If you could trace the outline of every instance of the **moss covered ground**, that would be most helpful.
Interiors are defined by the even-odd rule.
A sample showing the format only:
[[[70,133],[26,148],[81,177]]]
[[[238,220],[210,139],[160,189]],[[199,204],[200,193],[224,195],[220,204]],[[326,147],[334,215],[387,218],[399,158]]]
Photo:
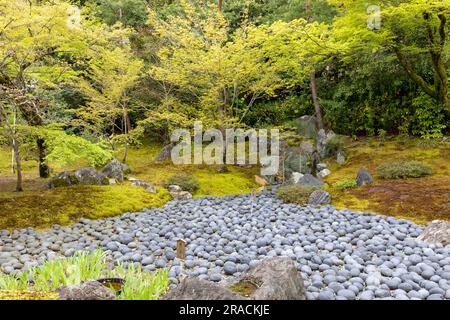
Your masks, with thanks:
[[[259,186],[255,183],[254,175],[259,173],[258,167],[246,168],[235,166],[229,166],[229,173],[218,173],[215,166],[175,166],[169,162],[158,163],[153,160],[163,146],[147,143],[143,146],[130,148],[127,162],[133,171],[129,176],[151,183],[155,183],[158,191],[156,195],[148,192],[141,188],[131,186],[129,182],[108,186],[83,186],[45,190],[46,180],[37,177],[37,161],[30,159],[24,159],[24,193],[14,193],[15,178],[10,171],[11,154],[9,149],[0,148],[0,229],[8,229],[28,227],[43,229],[54,224],[68,225],[77,221],[82,217],[93,218],[104,218],[130,211],[138,211],[144,208],[163,205],[172,198],[163,187],[170,176],[181,172],[194,175],[200,183],[200,188],[194,193],[194,197],[209,195],[218,196],[241,193],[247,193]],[[450,220],[450,142],[436,144],[413,139],[404,140],[396,138],[383,141],[375,139],[363,139],[356,141],[349,141],[347,147],[348,159],[344,165],[339,166],[333,162],[330,167],[332,174],[326,178],[327,186],[333,197],[333,205],[342,208],[375,212],[407,219],[420,223],[424,223],[436,219]],[[433,175],[421,178],[390,180],[379,179],[376,174],[376,167],[384,163],[401,160],[419,160],[433,169]],[[357,172],[360,167],[366,167],[372,174],[375,180],[373,185],[360,188],[336,188],[332,185],[339,181],[354,180]],[[85,165],[79,163],[58,167],[50,164],[54,173],[72,169]],[[116,152],[116,157],[121,158],[122,149]]]
[[[363,211],[369,211],[411,220],[417,223],[423,224],[436,219],[450,220],[450,142],[436,143],[413,139],[402,139],[397,138],[386,141],[382,141],[375,139],[366,139],[349,143],[347,147],[348,158],[346,163],[341,166],[334,164],[330,167],[332,174],[325,179],[333,197],[333,204],[339,208],[346,208]],[[432,175],[418,178],[387,180],[378,178],[376,167],[390,161],[417,160],[431,167],[433,171]],[[332,187],[335,182],[347,179],[355,179],[357,171],[362,167],[368,168],[374,179],[373,185],[358,188],[351,188],[342,191]]]
[[[0,229],[11,229],[29,227],[44,229],[54,224],[66,225],[77,222],[81,217],[96,219],[108,217],[131,211],[138,211],[148,207],[157,207],[163,205],[172,198],[163,187],[170,176],[182,172],[194,175],[200,181],[200,188],[194,193],[194,197],[209,195],[221,196],[229,194],[246,193],[259,186],[254,182],[254,175],[259,172],[258,168],[247,169],[236,166],[230,166],[228,173],[216,173],[216,166],[176,166],[169,162],[158,163],[153,160],[163,146],[156,144],[145,144],[147,145],[129,149],[127,164],[133,169],[129,176],[148,182],[156,184],[158,193],[154,194],[147,192],[144,188],[134,187],[128,182],[107,186],[80,186],[47,190],[45,186],[46,180],[38,178],[37,164],[36,160],[24,160],[24,192],[20,193],[14,192],[15,184],[15,176],[11,174],[10,163],[11,151],[0,147]],[[85,163],[79,163],[57,168],[50,163],[54,173],[81,167]],[[118,149],[116,153],[117,158],[121,160],[122,150]]]

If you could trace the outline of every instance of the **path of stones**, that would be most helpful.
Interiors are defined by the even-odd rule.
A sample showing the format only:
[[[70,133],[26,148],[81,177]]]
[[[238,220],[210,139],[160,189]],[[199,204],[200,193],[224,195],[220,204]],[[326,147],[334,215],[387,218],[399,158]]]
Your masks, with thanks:
[[[93,250],[100,247],[107,251],[114,260],[129,263],[141,263],[145,270],[152,271],[158,268],[169,268],[169,276],[174,287],[180,274],[180,261],[175,258],[176,239],[182,238],[187,241],[184,271],[190,275],[217,282],[237,276],[264,258],[274,256],[288,256],[297,262],[299,273],[305,283],[308,299],[450,299],[450,246],[445,247],[423,243],[414,239],[423,231],[421,227],[411,222],[369,213],[360,213],[347,210],[338,210],[330,206],[317,208],[283,204],[270,192],[264,192],[253,199],[248,195],[231,196],[218,198],[209,197],[185,201],[171,201],[162,208],[147,209],[139,213],[130,213],[104,220],[82,220],[78,223],[68,227],[55,226],[47,232],[37,232],[30,228],[12,232],[0,231],[0,266],[5,273],[17,272],[58,255],[70,256],[77,250]]]

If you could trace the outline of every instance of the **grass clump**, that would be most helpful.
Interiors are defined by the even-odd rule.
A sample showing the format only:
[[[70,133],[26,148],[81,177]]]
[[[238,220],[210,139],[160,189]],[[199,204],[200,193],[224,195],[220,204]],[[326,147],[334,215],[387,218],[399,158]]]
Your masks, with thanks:
[[[43,264],[30,270],[30,275],[33,280],[35,290],[40,291],[53,291],[57,289],[61,286],[69,286],[74,285],[83,281],[99,279],[106,268],[106,256],[102,251],[98,250],[91,253],[87,252],[77,252],[73,257],[62,259],[55,259],[47,261]]]
[[[317,190],[317,188],[313,187],[306,186],[294,184],[290,185],[282,186],[278,188],[276,193],[278,197],[282,200],[287,203],[292,203],[301,205],[305,205],[308,203],[309,197],[313,191]]]
[[[81,251],[69,258],[60,258],[47,261],[41,265],[15,275],[8,275],[0,273],[0,298],[8,299],[12,299],[16,294],[18,298],[24,295],[28,295],[30,299],[33,299],[33,294],[37,294],[36,299],[48,297],[53,299],[58,288],[62,286],[72,286],[87,281],[97,280],[104,277],[120,278],[124,279],[124,283],[120,291],[116,292],[119,300],[153,300],[165,293],[169,286],[168,274],[168,270],[162,270],[152,273],[145,273],[142,269],[131,264],[125,268],[121,263],[116,268],[109,269],[106,254],[100,250],[90,252]]]
[[[168,185],[176,185],[181,186],[182,190],[187,191],[192,193],[198,190],[200,186],[198,179],[191,175],[183,173],[179,173],[174,175],[173,175],[168,179],[167,184]]]
[[[398,161],[384,164],[376,168],[379,177],[383,179],[396,179],[417,178],[430,175],[432,174],[432,169],[428,166],[418,161],[413,160],[411,161]]]
[[[141,266],[136,266],[132,263],[125,268],[120,263],[117,268],[109,276],[115,277],[119,276],[125,280],[124,284],[118,297],[119,300],[155,300],[157,299],[166,292],[169,286],[168,269],[163,269],[150,274],[143,272]]]
[[[342,179],[340,180],[339,180],[334,183],[333,183],[332,187],[338,190],[345,190],[352,189],[357,187],[357,184],[355,179]]]

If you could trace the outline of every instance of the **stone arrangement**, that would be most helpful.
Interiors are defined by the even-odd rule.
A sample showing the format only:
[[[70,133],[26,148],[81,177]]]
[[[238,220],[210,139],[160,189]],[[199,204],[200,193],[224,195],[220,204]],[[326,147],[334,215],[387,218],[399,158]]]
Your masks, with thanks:
[[[9,232],[5,230],[0,231],[0,268],[4,273],[14,273],[59,256],[71,256],[76,250],[93,250],[99,247],[107,251],[112,260],[118,262],[141,264],[146,271],[152,271],[158,268],[168,268],[172,287],[176,287],[182,275],[218,283],[236,279],[263,260],[272,257],[287,257],[293,261],[305,286],[307,299],[450,299],[450,247],[439,243],[430,244],[416,239],[423,231],[422,227],[409,221],[369,213],[338,210],[331,206],[314,206],[304,207],[283,203],[274,196],[273,192],[265,191],[254,197],[247,195],[220,197],[209,197],[180,201],[171,201],[162,208],[154,208],[103,220],[83,220],[68,227],[55,226],[46,232],[38,232],[30,228]],[[184,239],[186,243],[186,258],[184,263],[176,259],[176,239]]]

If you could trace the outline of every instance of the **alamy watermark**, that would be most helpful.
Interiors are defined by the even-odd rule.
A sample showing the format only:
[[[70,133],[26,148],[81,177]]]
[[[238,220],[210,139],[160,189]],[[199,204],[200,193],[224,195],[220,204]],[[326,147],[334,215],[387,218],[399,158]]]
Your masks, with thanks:
[[[369,5],[367,8],[367,12],[369,15],[367,22],[367,27],[371,30],[377,30],[381,29],[381,10],[380,6],[374,5]]]
[[[213,165],[232,164],[243,165],[248,164],[255,165],[259,163],[261,166],[261,175],[271,176],[278,173],[280,161],[279,152],[279,130],[275,129],[268,130],[264,129],[257,130],[253,129],[246,130],[233,128],[224,130],[214,129],[209,129],[203,132],[203,123],[199,121],[194,123],[194,129],[193,140],[189,130],[185,129],[177,129],[172,132],[171,137],[171,143],[178,143],[172,148],[171,155],[172,162],[177,165],[184,164],[204,164]],[[204,147],[205,141],[210,143]]]

